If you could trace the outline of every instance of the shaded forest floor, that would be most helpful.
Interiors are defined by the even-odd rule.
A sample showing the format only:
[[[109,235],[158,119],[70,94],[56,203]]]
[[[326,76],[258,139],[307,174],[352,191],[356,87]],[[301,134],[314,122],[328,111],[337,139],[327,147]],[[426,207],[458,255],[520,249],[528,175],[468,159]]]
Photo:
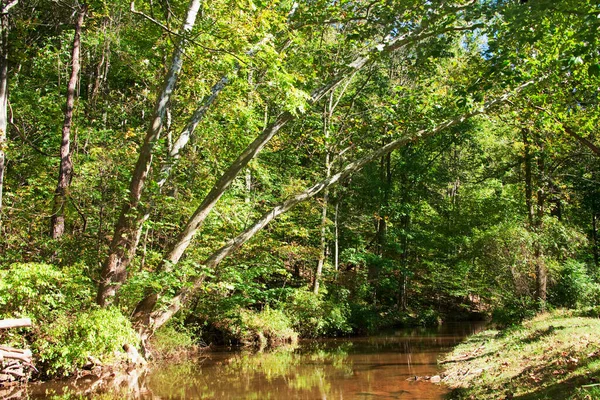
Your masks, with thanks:
[[[445,369],[444,382],[453,389],[448,398],[456,399],[600,399],[600,318],[585,317],[575,311],[556,311],[541,315],[518,326],[499,331],[495,330],[487,330],[471,337],[464,343],[458,346],[441,361]]]

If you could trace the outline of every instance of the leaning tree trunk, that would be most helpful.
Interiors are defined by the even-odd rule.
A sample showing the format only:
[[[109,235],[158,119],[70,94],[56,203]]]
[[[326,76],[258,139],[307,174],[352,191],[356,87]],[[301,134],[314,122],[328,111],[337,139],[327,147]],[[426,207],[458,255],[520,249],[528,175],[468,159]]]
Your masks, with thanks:
[[[147,217],[147,212],[136,210],[144,183],[133,186],[138,180],[138,168],[140,164],[150,167],[150,161],[140,161],[151,156],[151,151],[145,150],[146,144],[141,152],[130,189],[130,201],[125,204],[117,225],[109,251],[109,256],[104,266],[97,298],[98,304],[103,305],[110,303],[115,296],[118,289],[126,279],[126,268],[133,256],[141,233],[140,227]],[[295,117],[290,113],[285,111],[273,123],[267,126],[264,130],[237,158],[217,181],[211,190],[206,196],[168,250],[159,270],[167,271],[178,263],[190,244],[195,234],[218,201],[238,175],[260,152],[281,128]],[[467,31],[482,27],[481,23],[467,26],[444,26],[429,30],[429,26],[399,36],[383,44],[374,45],[366,55],[357,58],[351,63],[343,66],[333,78],[312,92],[309,102],[314,104],[344,80],[356,73],[382,54],[389,53],[411,44],[448,32]],[[454,7],[455,12],[464,7]],[[143,175],[144,181],[147,175]]]
[[[64,234],[65,220],[65,206],[67,202],[68,192],[72,177],[73,169],[71,143],[71,130],[75,100],[77,83],[80,69],[80,57],[81,35],[82,27],[87,10],[87,6],[83,5],[80,10],[75,26],[75,32],[73,42],[71,61],[72,66],[71,73],[67,88],[67,96],[62,133],[62,137],[60,149],[60,155],[61,159],[57,187],[55,193],[53,209],[51,219],[50,236],[55,239],[59,238]]]
[[[442,123],[431,129],[426,129],[419,131],[412,135],[397,139],[374,151],[368,155],[347,165],[329,178],[314,185],[308,189],[284,201],[262,216],[256,223],[234,238],[229,241],[222,247],[211,255],[203,264],[208,269],[214,269],[227,257],[239,249],[246,242],[275,219],[289,210],[296,205],[308,200],[363,168],[367,164],[402,146],[436,134],[444,130],[461,123],[472,117],[483,113],[496,105],[504,102],[534,82],[529,81],[516,88],[513,92],[507,93],[496,99],[489,101],[474,111]],[[204,276],[200,276],[185,284],[169,302],[158,310],[154,310],[158,297],[157,292],[145,297],[138,305],[133,317],[135,323],[143,341],[164,324],[183,307],[189,299],[202,285],[204,281]]]
[[[173,265],[177,264],[191,243],[192,239],[223,194],[238,175],[260,152],[282,127],[295,118],[291,113],[285,112],[278,117],[275,122],[266,127],[261,135],[254,140],[230,166],[214,185],[170,247],[165,258],[168,263],[163,263],[161,269],[168,269]],[[364,56],[358,57],[352,62],[341,67],[337,74],[321,86],[313,91],[309,100],[309,104],[314,104],[345,80],[357,73],[382,54],[390,53],[414,43],[452,31],[467,31],[482,27],[481,23],[465,27],[445,26],[438,29],[429,30],[425,28],[399,36],[388,42],[384,45],[380,44],[374,45],[370,52]]]
[[[125,281],[126,273],[126,265],[123,261],[132,257],[137,242],[139,238],[138,226],[145,213],[139,209],[142,192],[148,176],[152,162],[154,146],[159,138],[163,128],[167,107],[183,65],[184,53],[188,42],[185,36],[190,34],[200,8],[201,0],[192,0],[189,5],[186,18],[182,28],[182,37],[175,48],[172,61],[161,91],[158,96],[153,113],[152,120],[145,137],[134,169],[129,187],[128,197],[122,208],[109,249],[109,253],[102,269],[100,282],[96,300],[99,305],[104,307],[112,303],[119,285]]]

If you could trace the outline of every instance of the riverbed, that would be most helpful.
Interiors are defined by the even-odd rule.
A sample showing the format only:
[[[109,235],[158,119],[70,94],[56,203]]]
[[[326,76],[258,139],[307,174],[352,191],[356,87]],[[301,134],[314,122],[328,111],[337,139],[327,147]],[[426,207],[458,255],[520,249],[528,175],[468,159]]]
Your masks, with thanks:
[[[128,376],[110,380],[97,381],[90,377],[82,378],[76,382],[32,385],[26,396],[33,399],[68,398],[92,398],[115,399],[321,399],[441,399],[448,390],[442,385],[433,383],[427,378],[441,374],[437,362],[440,354],[449,350],[468,335],[476,332],[483,325],[474,323],[445,325],[434,329],[417,328],[390,331],[374,336],[300,341],[300,345],[259,352],[225,347],[212,349],[197,357],[183,361],[158,363],[148,372],[131,371]]]

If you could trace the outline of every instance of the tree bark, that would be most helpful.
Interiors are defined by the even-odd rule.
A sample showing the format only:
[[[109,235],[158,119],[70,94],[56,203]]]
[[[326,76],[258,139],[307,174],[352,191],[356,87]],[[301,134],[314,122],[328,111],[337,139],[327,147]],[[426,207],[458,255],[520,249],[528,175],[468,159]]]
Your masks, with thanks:
[[[321,219],[320,251],[314,278],[313,285],[313,294],[318,295],[321,277],[326,257],[327,249],[327,215],[329,199],[329,189],[324,190]],[[330,121],[333,111],[333,93],[331,93],[328,104],[326,105],[323,116],[324,131],[324,135],[326,147],[325,152],[325,166],[326,178],[331,177],[331,164],[330,160],[331,156],[331,149],[329,144],[330,132]]]
[[[534,234],[533,251],[533,263],[535,270],[536,284],[535,298],[539,303],[542,310],[544,309],[547,295],[547,273],[540,241],[539,236],[542,232],[544,211],[545,195],[544,190],[545,184],[545,180],[544,176],[545,172],[543,154],[536,155],[537,173],[537,187],[536,196],[537,204],[534,205],[533,193],[534,189],[532,168],[533,160],[529,138],[529,130],[523,127],[522,134],[524,149],[525,177],[525,198],[526,202],[529,231]],[[539,153],[543,152],[540,145]]]
[[[3,0],[0,4],[2,8],[0,15],[0,222],[2,221],[3,199],[4,179],[6,163],[5,154],[7,142],[7,130],[8,86],[8,57],[9,45],[8,41],[9,19],[8,13],[9,9],[18,3],[18,1],[7,2]]]
[[[532,158],[530,145],[529,140],[529,132],[527,128],[522,128],[522,138],[524,146],[524,157],[525,179],[525,198],[527,210],[528,222],[531,230],[534,225],[534,209],[532,197],[533,195],[532,172]]]
[[[597,223],[598,219],[598,215],[594,212],[592,215],[592,239],[593,243],[592,244],[594,260],[595,264],[597,268],[599,264],[599,251],[598,234]]]
[[[596,145],[586,138],[585,138],[577,133],[571,128],[566,126],[563,123],[563,128],[566,133],[577,140],[582,144],[589,148],[596,156],[600,156],[600,149]]]
[[[81,32],[85,16],[87,12],[87,6],[83,5],[79,11],[75,27],[71,59],[71,72],[67,87],[67,94],[62,133],[60,151],[61,160],[60,164],[57,187],[55,192],[54,201],[51,219],[50,236],[55,239],[57,239],[63,236],[65,227],[65,207],[67,202],[69,189],[73,173],[73,168],[71,142],[71,132],[77,85],[80,68],[80,60]]]
[[[444,130],[461,123],[472,117],[483,113],[496,105],[505,101],[533,83],[533,81],[528,81],[512,91],[486,103],[474,111],[439,124],[435,128],[421,130],[412,135],[403,137],[391,142],[360,159],[350,163],[329,178],[314,185],[308,189],[284,201],[265,214],[252,226],[231,240],[205,260],[203,264],[206,268],[213,269],[217,267],[221,261],[236,251],[246,242],[276,218],[296,205],[312,198],[324,190],[336,184],[361,169],[367,164],[402,146],[436,134]],[[163,307],[158,310],[154,310],[158,297],[157,293],[148,296],[139,304],[133,317],[134,321],[143,340],[164,324],[174,315],[178,312],[187,301],[202,285],[204,281],[204,276],[200,276],[187,284]]]
[[[122,208],[109,249],[108,257],[103,265],[99,287],[96,300],[99,305],[103,307],[110,305],[113,301],[118,288],[126,279],[127,260],[131,259],[139,240],[140,232],[139,227],[145,215],[144,209],[138,210],[142,194],[152,163],[154,146],[162,131],[167,107],[182,68],[185,50],[188,42],[184,36],[189,35],[194,25],[201,4],[201,0],[191,0],[188,7],[187,15],[182,27],[182,36],[175,48],[171,64],[156,102],[151,122],[145,137],[130,181],[128,197]]]
[[[543,227],[543,219],[545,212],[546,188],[547,184],[545,166],[545,162],[543,152],[543,145],[539,145],[539,151],[540,153],[537,158],[538,176],[537,206],[536,215],[536,223],[535,230],[538,235],[541,234]],[[547,270],[544,259],[543,250],[539,238],[537,238],[535,244],[534,253],[536,265],[536,297],[540,304],[541,310],[544,311],[546,306],[547,292]]]

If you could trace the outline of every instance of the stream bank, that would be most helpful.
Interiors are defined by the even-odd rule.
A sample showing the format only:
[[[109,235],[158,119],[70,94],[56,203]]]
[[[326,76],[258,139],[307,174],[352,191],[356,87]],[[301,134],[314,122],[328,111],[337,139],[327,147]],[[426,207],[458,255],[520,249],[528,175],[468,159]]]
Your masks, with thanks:
[[[385,332],[377,336],[302,340],[296,345],[284,346],[261,352],[238,348],[216,346],[189,358],[156,361],[145,370],[134,369],[123,375],[99,379],[89,376],[65,382],[56,381],[45,384],[32,385],[26,395],[33,399],[47,399],[53,396],[68,399],[83,395],[88,398],[119,399],[127,398],[134,399],[168,398],[173,399],[205,398],[224,399],[256,398],[287,399],[344,398],[376,397],[391,398],[440,400],[447,392],[447,388],[426,379],[414,379],[439,375],[440,371],[437,361],[440,356],[466,337],[480,329],[481,323],[461,323],[432,328],[401,329]]]
[[[442,359],[441,364],[445,370],[443,382],[454,390],[448,396],[452,399],[525,399],[529,400],[544,399],[600,399],[600,320],[597,314],[574,311],[559,310],[540,315],[520,325],[502,330],[487,330],[470,337]]]

